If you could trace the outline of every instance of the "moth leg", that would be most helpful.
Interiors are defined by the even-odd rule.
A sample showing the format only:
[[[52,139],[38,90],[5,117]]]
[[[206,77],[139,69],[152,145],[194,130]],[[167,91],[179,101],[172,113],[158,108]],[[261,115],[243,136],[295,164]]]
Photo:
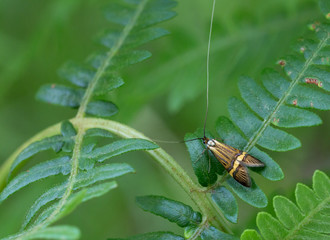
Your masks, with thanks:
[[[200,159],[203,155],[207,149],[204,149],[202,153],[198,156],[197,160],[196,160],[192,163],[195,163],[200,160]]]
[[[207,151],[209,162],[208,174],[209,172],[210,174],[211,164],[211,158],[209,152],[210,151]],[[206,150],[206,149],[205,148],[205,150]]]

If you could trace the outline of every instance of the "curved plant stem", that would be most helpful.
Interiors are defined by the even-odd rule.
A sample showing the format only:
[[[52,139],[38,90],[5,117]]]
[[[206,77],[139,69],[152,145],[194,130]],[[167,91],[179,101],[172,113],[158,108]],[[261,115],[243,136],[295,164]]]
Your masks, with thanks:
[[[163,149],[159,148],[154,150],[146,151],[154,159],[174,178],[190,197],[199,209],[203,216],[205,216],[210,224],[226,232],[232,233],[227,222],[224,218],[213,205],[211,200],[204,189],[195,184],[181,166],[168,154]],[[93,128],[99,128],[107,130],[123,138],[140,138],[150,140],[141,133],[123,124],[114,121],[92,118],[74,118],[70,120],[74,126],[82,132],[84,132],[88,129]],[[24,148],[33,142],[59,133],[60,131],[60,123],[48,128],[33,137],[25,143],[7,160],[2,169],[0,169],[0,173],[5,174],[9,171],[5,170],[6,166],[10,166],[13,161]],[[2,175],[2,179],[6,179],[6,175]]]
[[[217,210],[213,206],[211,201],[199,186],[195,184],[180,165],[168,154],[163,150],[163,149],[159,148],[151,151],[147,151],[167,172],[170,175],[176,180],[195,203],[197,205],[203,216],[207,216],[210,223],[226,232],[232,232],[229,228],[225,219],[221,215],[217,214]],[[151,140],[138,131],[120,123],[108,120],[89,118],[85,118],[83,119],[73,119],[72,123],[77,126],[82,125],[87,129],[95,127],[105,129],[121,137],[126,138],[139,138],[144,139]]]

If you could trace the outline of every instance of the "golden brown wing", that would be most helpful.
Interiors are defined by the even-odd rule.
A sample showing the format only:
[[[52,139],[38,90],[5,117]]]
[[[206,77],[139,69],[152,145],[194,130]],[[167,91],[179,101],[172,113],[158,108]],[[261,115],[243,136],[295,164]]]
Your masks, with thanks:
[[[236,167],[237,168],[232,170],[234,170],[231,175],[237,181],[244,186],[249,187],[251,187],[251,180],[246,167],[240,164]]]
[[[237,155],[237,160],[241,161],[245,166],[250,167],[261,167],[265,166],[264,163],[250,155],[245,152],[242,152],[242,154],[238,156]]]
[[[214,146],[208,146],[208,148],[220,162],[225,168],[228,172],[233,166],[233,161],[235,161],[236,157],[235,157],[240,151],[237,149],[227,145],[219,142],[215,140],[213,140],[215,144]]]

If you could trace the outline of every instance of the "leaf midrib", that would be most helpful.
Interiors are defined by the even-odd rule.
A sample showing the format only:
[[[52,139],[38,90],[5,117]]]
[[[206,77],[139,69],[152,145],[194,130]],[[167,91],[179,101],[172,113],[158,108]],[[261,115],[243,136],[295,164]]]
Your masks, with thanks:
[[[267,118],[265,118],[262,124],[256,132],[252,135],[244,149],[244,151],[250,151],[256,144],[258,140],[262,137],[263,133],[265,130],[270,124],[271,120],[279,109],[285,102],[287,98],[290,94],[293,89],[299,82],[299,81],[304,74],[308,68],[313,62],[313,59],[317,56],[319,51],[323,48],[329,38],[329,34],[320,41],[316,49],[310,57],[310,58],[306,60],[304,65],[302,69],[295,79],[291,81],[290,85],[288,89],[282,96],[278,101],[275,107],[272,112],[271,111]]]
[[[285,240],[294,239],[296,233],[300,230],[304,228],[304,226],[308,224],[312,219],[314,215],[321,211],[326,204],[330,202],[330,197],[327,198],[320,202],[320,204],[310,212],[306,215],[305,216],[303,220],[294,228],[290,231],[288,235],[284,238]]]

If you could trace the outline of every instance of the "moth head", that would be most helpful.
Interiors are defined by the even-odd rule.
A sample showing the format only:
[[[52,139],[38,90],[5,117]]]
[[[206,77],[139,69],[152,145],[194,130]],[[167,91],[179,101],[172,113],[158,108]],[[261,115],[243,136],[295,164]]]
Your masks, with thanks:
[[[208,147],[214,147],[216,145],[214,141],[215,140],[210,139],[205,137],[204,139],[203,137],[203,143]]]

